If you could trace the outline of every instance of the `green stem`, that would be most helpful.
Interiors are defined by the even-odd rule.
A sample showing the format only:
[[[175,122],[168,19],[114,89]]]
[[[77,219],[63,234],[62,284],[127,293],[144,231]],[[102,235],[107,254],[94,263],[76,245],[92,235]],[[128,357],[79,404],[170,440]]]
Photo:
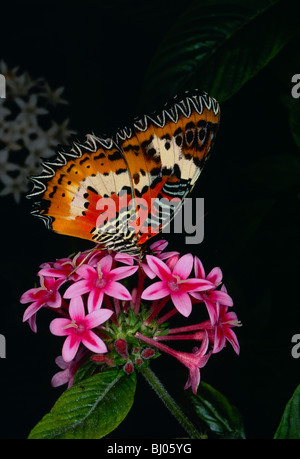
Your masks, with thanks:
[[[157,394],[161,399],[165,405],[182,426],[186,431],[189,434],[190,438],[201,439],[206,438],[206,436],[198,432],[197,430],[191,422],[185,415],[174,399],[170,395],[152,370],[148,367],[149,368],[143,368],[140,370],[144,377]]]

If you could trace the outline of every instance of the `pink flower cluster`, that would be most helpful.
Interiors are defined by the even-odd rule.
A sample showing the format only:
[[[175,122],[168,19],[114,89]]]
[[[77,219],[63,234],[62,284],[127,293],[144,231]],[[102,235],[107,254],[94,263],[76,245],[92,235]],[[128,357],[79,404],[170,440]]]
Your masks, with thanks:
[[[220,268],[214,268],[207,275],[199,258],[188,254],[182,256],[177,252],[166,252],[167,241],[160,241],[151,245],[152,255],[147,255],[142,262],[128,255],[93,249],[69,258],[63,258],[51,263],[44,263],[38,273],[40,285],[25,292],[20,299],[21,304],[31,303],[25,311],[23,321],[27,321],[33,331],[37,331],[36,318],[37,312],[42,308],[51,309],[59,315],[50,322],[50,330],[53,335],[66,337],[62,349],[62,355],[55,360],[61,370],[52,379],[52,385],[56,386],[67,383],[71,387],[77,369],[88,359],[94,361],[96,365],[117,366],[121,365],[126,373],[130,374],[137,368],[148,365],[149,359],[158,356],[160,350],[174,357],[188,368],[189,376],[185,388],[191,387],[195,394],[200,381],[200,370],[207,362],[211,355],[221,351],[228,341],[239,355],[239,343],[232,328],[239,325],[236,314],[229,309],[234,305],[222,281],[222,272]],[[184,322],[199,312],[207,316],[204,320],[171,329],[167,321],[177,314],[181,315]],[[161,341],[190,340],[200,344],[190,352],[176,351]]]

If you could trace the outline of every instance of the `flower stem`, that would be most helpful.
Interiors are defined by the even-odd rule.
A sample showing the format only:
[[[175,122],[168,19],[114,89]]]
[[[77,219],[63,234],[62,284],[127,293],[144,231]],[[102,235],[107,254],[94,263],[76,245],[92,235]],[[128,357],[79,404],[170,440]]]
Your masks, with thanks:
[[[113,298],[114,305],[116,317],[118,317],[121,311],[120,304],[120,303],[119,299],[115,298]]]
[[[143,290],[144,282],[146,278],[146,275],[142,269],[139,269],[139,274],[138,283],[137,287],[135,300],[134,305],[134,309],[135,315],[138,315],[140,309],[141,301],[141,297]]]
[[[190,438],[201,439],[206,438],[206,436],[197,431],[197,430],[191,422],[185,415],[180,408],[176,402],[167,391],[163,385],[152,370],[148,367],[149,368],[141,368],[141,372],[146,380],[156,393],[161,399],[165,405],[178,421],[189,435]]]
[[[169,300],[168,296],[159,300],[155,301],[150,309],[150,313],[148,317],[145,321],[145,325],[149,325],[160,312]]]
[[[159,325],[168,320],[169,318],[178,313],[178,310],[175,308],[173,308],[173,309],[157,320],[158,325]]]
[[[204,336],[205,336],[205,332],[195,332],[197,333],[189,334],[184,334],[164,335],[157,335],[155,338],[156,341],[160,341],[177,340],[203,340]]]
[[[118,319],[117,319],[115,311],[113,306],[112,305],[110,298],[106,295],[104,295],[103,302],[104,303],[106,308],[113,311],[114,313],[111,317],[111,321],[116,325],[118,325]]]

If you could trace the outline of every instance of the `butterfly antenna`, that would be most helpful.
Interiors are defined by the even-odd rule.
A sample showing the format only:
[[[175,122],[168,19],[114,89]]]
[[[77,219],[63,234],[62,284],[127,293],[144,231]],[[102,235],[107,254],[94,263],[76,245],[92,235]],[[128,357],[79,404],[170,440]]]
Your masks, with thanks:
[[[68,278],[74,274],[77,270],[77,269],[83,265],[90,256],[91,255],[98,250],[99,250],[100,243],[98,243],[94,248],[90,250],[84,258],[74,269],[67,277]]]

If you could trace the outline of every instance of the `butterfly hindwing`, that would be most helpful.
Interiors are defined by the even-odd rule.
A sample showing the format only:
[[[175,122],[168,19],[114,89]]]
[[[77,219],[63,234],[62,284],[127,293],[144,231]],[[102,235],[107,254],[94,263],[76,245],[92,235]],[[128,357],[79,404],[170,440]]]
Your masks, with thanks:
[[[126,205],[121,206],[125,208],[132,195],[132,188],[130,175],[123,154],[110,138],[105,140],[90,135],[84,144],[75,143],[67,152],[59,153],[60,161],[44,161],[43,166],[43,175],[39,177],[33,177],[32,180],[35,186],[30,196],[38,195],[42,197],[36,204],[33,213],[45,219],[48,227],[59,233],[100,242],[101,236],[107,238],[107,234],[115,234],[115,226],[111,225],[111,231],[108,224],[116,215],[109,215],[109,209],[99,206],[99,200],[110,198],[119,208],[119,196],[122,190],[127,197]],[[122,170],[122,182],[120,178],[120,170]],[[103,230],[98,232],[98,227]]]

